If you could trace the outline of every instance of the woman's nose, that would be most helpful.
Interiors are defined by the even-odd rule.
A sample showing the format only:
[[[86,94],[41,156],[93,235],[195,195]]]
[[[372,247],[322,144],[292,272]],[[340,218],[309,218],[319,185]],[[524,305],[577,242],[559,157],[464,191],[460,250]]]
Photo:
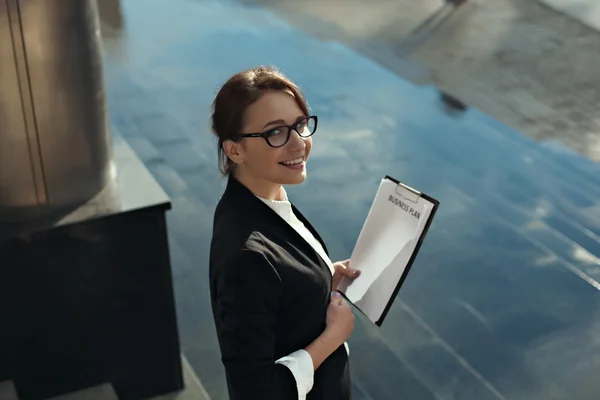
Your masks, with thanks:
[[[305,140],[293,129],[292,129],[290,133],[290,138],[288,144],[292,150],[301,150],[305,148],[306,146]]]

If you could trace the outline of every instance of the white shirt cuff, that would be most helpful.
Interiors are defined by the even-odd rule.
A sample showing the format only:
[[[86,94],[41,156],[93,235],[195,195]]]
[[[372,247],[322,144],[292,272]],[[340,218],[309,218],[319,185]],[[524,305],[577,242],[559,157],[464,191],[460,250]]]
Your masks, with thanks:
[[[292,373],[296,381],[299,400],[305,400],[307,395],[313,387],[314,381],[314,366],[313,361],[310,355],[307,351],[302,349],[294,352],[286,356],[281,358],[274,363],[286,366]]]

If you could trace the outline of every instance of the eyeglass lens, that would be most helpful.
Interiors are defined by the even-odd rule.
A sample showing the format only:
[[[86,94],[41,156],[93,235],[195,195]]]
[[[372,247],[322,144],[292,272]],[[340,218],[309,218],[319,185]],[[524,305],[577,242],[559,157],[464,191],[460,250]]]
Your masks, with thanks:
[[[291,136],[291,129],[288,127],[279,127],[268,131],[266,137],[270,145],[274,147],[280,147],[286,144]],[[293,129],[302,137],[308,137],[312,135],[315,131],[316,127],[316,123],[314,118],[308,118],[298,121],[294,126],[293,124]]]

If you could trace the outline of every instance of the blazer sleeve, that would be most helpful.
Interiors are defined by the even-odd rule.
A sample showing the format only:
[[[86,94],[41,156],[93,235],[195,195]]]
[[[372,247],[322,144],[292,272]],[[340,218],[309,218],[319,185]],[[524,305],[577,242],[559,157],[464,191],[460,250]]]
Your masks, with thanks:
[[[226,372],[229,392],[231,400],[261,399],[270,400],[295,400],[299,398],[296,380],[290,369],[283,363],[276,363],[274,355],[276,317],[279,311],[279,301],[282,294],[282,283],[276,270],[262,254],[253,250],[243,250],[228,263],[222,266],[216,276],[216,310],[219,321],[218,328],[222,359]]]

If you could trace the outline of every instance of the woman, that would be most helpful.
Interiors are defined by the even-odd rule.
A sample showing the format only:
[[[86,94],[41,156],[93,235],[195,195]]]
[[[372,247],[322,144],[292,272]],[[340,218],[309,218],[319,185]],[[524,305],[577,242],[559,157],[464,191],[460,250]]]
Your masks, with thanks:
[[[215,212],[210,258],[210,287],[213,312],[231,400],[253,399],[270,400],[312,399],[343,400],[352,398],[346,341],[353,330],[354,318],[350,306],[337,294],[332,294],[343,276],[354,278],[359,274],[348,268],[348,261],[332,264],[322,239],[306,219],[288,200],[283,185],[302,183],[306,177],[306,163],[312,147],[312,135],[317,129],[317,117],[309,114],[307,104],[297,86],[275,69],[258,67],[235,74],[224,84],[213,102],[212,129],[218,140],[218,150],[222,173],[228,177],[228,184]]]

